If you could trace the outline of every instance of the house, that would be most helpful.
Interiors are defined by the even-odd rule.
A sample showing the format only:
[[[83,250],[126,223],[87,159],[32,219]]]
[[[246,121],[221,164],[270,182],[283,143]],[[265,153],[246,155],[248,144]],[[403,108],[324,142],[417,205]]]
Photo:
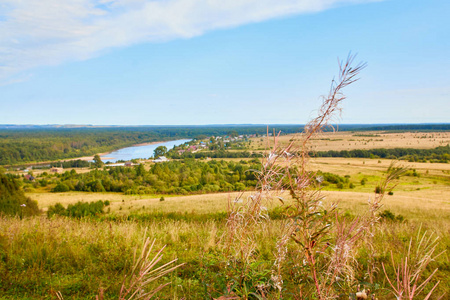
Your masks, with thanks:
[[[63,168],[60,168],[54,167],[50,169],[50,172],[55,173],[61,173],[63,172]]]
[[[129,162],[125,162],[124,166],[129,167],[133,165],[131,161],[127,161]]]
[[[152,161],[155,163],[163,162],[167,162],[170,160],[168,159],[164,156],[160,156],[160,157]]]
[[[24,174],[24,178],[30,181],[34,181],[35,179],[35,177],[29,174],[26,174],[25,176]]]

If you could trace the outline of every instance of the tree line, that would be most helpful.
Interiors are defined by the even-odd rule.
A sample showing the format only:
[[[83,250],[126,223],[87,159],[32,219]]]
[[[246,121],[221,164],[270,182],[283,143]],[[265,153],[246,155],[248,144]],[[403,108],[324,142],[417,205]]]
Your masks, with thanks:
[[[237,162],[212,160],[207,162],[193,159],[185,159],[181,161],[173,161],[153,164],[148,170],[142,164],[131,167],[113,167],[93,170],[89,172],[79,174],[74,170],[68,171],[58,176],[57,180],[52,182],[56,185],[52,188],[53,192],[81,191],[90,192],[119,192],[127,194],[179,194],[183,195],[190,194],[248,190],[255,188],[258,182],[258,173],[261,169],[261,162],[257,159]],[[354,188],[348,179],[334,174],[318,172],[317,174],[321,179],[320,183],[325,186],[333,184],[340,189],[345,187]]]
[[[175,161],[153,164],[148,171],[142,164],[132,167],[112,167],[108,169],[96,170],[87,173],[77,174],[74,170],[61,174],[56,185],[52,191],[57,192],[76,191],[99,192],[122,192],[126,194],[153,194],[157,193],[178,194],[201,193],[244,190],[257,184],[256,172],[260,167],[259,161],[242,162],[210,161],[206,162],[187,159],[183,161]]]
[[[442,162],[447,163],[450,159],[450,145],[445,146],[441,146],[431,149],[398,148],[388,149],[383,148],[363,150],[345,150],[337,151],[333,150],[325,151],[319,151],[309,154],[314,157],[335,157],[358,158],[376,158],[399,159],[413,161],[423,161]]]

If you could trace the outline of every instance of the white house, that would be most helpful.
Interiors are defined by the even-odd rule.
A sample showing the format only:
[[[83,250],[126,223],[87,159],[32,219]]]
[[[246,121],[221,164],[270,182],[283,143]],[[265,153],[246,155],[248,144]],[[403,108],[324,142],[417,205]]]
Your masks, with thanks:
[[[155,163],[164,162],[166,162],[170,160],[168,159],[164,156],[160,156],[160,157],[152,161]]]

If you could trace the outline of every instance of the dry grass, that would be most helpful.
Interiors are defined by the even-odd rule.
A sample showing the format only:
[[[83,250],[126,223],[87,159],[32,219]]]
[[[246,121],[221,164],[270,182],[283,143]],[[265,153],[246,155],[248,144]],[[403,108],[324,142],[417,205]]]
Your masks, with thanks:
[[[433,148],[450,144],[450,132],[412,132],[392,133],[381,131],[374,131],[370,132],[324,132],[312,139],[312,150],[321,151],[336,150],[334,151],[359,149],[390,148],[417,148],[424,149]],[[265,149],[266,141],[261,141],[261,138],[252,138],[252,145],[253,149]],[[288,144],[295,135],[286,135],[280,137],[279,142],[282,146]]]

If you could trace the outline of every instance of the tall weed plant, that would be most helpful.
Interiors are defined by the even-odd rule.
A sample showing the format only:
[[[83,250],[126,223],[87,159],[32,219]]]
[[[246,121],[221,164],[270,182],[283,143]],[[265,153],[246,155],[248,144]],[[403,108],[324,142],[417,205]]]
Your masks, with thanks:
[[[267,143],[268,153],[262,161],[262,170],[258,172],[258,184],[254,193],[245,199],[238,197],[230,202],[227,226],[224,237],[228,262],[237,270],[232,285],[233,289],[227,293],[226,297],[239,297],[243,299],[278,299],[285,298],[308,299],[327,299],[348,298],[368,299],[370,292],[369,288],[376,286],[373,279],[380,267],[376,265],[373,252],[373,237],[380,218],[379,213],[385,193],[392,191],[396,184],[396,180],[405,172],[405,168],[391,165],[387,171],[385,177],[379,184],[377,193],[369,199],[366,212],[348,221],[339,210],[338,203],[324,204],[324,197],[320,194],[323,177],[309,170],[310,139],[322,133],[325,128],[333,126],[341,111],[341,104],[345,99],[343,89],[357,81],[360,72],[366,66],[363,62],[353,66],[355,56],[349,55],[346,61],[340,63],[338,79],[333,80],[328,95],[323,97],[323,101],[317,116],[304,127],[304,131],[295,138],[286,146],[281,147],[278,143],[278,136],[274,131],[272,143],[267,132]],[[287,218],[282,221],[281,230],[276,241],[270,280],[260,281],[256,286],[248,287],[249,277],[259,259],[257,251],[257,240],[262,233],[273,230],[274,223],[266,212],[269,201],[280,201]],[[426,267],[425,263],[411,270],[407,267],[407,258],[399,264],[395,279],[390,279],[385,271],[392,293],[399,299],[408,291],[408,299],[413,299],[412,295],[420,294],[435,273],[422,282],[419,278]],[[356,258],[361,245],[368,250],[367,276],[368,280],[364,286],[360,286],[360,282],[355,275],[360,267]],[[290,281],[292,286],[292,277],[295,277],[294,292],[285,293],[285,281]],[[431,252],[417,250],[418,255],[427,262],[431,261]],[[423,298],[428,299],[436,286]],[[285,199],[285,191],[289,191],[290,199]],[[424,237],[425,244],[429,245],[430,241]]]

